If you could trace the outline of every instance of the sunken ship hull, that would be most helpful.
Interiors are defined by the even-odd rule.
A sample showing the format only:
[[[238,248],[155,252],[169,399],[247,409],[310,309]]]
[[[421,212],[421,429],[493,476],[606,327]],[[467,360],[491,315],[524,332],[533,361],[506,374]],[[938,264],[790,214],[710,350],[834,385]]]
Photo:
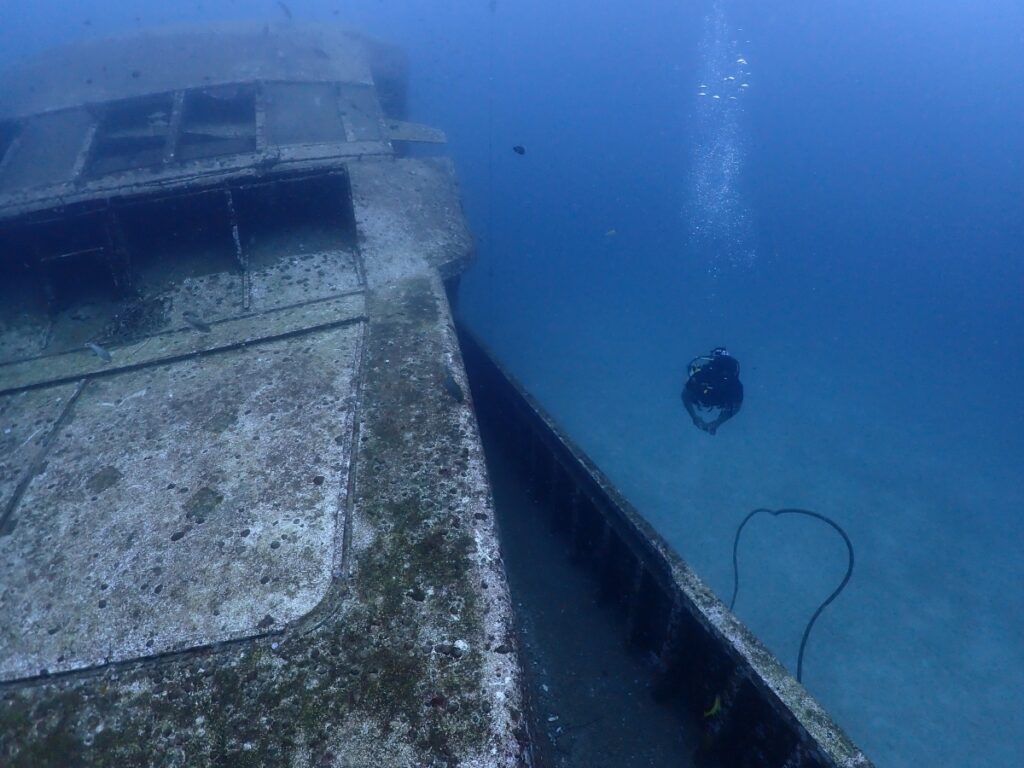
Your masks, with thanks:
[[[553,765],[510,598],[480,426],[502,441],[516,473],[564,539],[567,558],[590,575],[620,627],[624,646],[647,654],[653,692],[704,736],[693,760],[709,765],[866,766],[870,764],[805,692],[728,612],[471,335],[457,332],[450,304],[473,253],[450,160],[409,156],[409,144],[444,142],[441,131],[404,121],[404,60],[395,50],[350,32],[291,24],[162,31],[59,49],[8,72],[0,99],[0,706],[0,764],[15,766],[123,765],[484,766]],[[702,714],[710,699],[719,702],[714,718]]]

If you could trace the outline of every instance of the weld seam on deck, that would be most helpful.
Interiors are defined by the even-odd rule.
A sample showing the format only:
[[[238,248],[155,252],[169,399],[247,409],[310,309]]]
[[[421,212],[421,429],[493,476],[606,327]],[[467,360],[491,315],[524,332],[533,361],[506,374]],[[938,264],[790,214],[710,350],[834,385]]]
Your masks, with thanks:
[[[74,405],[84,390],[88,382],[82,379],[78,386],[69,398],[63,409],[51,428],[42,441],[40,446],[14,491],[0,518],[0,538],[13,532],[7,530],[8,522],[23,498],[31,481],[38,473],[45,460],[54,439],[59,430],[67,423]]]
[[[188,647],[115,661],[108,661],[56,672],[0,680],[0,691],[6,689],[39,686],[66,680],[70,678],[95,676],[103,673],[110,669],[142,668],[175,661],[179,659],[209,654],[224,653],[244,643],[251,643],[285,634],[296,622],[292,622],[278,629],[250,634],[244,636],[203,643]]]
[[[0,390],[0,396],[45,388],[61,384],[107,377],[126,372],[172,364],[186,360],[210,356],[320,331],[344,327],[355,324],[368,322],[369,318],[365,313],[355,316],[273,334],[262,335],[257,338],[229,343],[212,348],[191,351],[136,363],[130,363],[114,368],[99,369],[90,372],[53,378]]]
[[[347,454],[350,458],[346,483],[346,495],[340,547],[335,547],[334,557],[335,561],[332,565],[332,574],[336,579],[347,580],[352,541],[352,514],[356,489],[356,478],[359,455],[358,449],[362,418],[362,397],[366,360],[366,348],[368,332],[368,324],[363,324],[356,366],[356,374],[353,378],[353,394],[354,400],[351,412],[351,428],[348,432],[348,449]]]

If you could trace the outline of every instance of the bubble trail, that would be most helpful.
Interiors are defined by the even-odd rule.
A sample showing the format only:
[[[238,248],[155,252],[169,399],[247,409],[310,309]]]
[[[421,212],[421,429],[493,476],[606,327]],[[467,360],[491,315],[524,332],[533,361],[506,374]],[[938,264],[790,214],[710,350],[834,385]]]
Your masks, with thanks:
[[[740,191],[740,180],[745,165],[747,150],[743,128],[743,101],[749,93],[751,74],[747,54],[739,48],[722,3],[716,1],[704,21],[704,29],[700,45],[701,67],[696,93],[697,119],[689,193],[685,213],[689,217],[691,246],[698,257],[707,260],[709,273],[717,276],[725,268],[749,267],[756,259],[751,212]]]

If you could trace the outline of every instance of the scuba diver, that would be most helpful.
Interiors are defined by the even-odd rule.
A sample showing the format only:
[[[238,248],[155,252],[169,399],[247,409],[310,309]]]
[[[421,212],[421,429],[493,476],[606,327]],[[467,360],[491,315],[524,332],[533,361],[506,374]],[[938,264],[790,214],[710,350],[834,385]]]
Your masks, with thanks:
[[[743,398],[743,387],[739,379],[739,362],[723,347],[716,347],[707,355],[698,357],[691,361],[688,368],[688,377],[681,394],[683,403],[695,426],[713,435],[720,426],[740,411]],[[697,415],[697,409],[709,410],[719,408],[718,416],[713,421],[705,421]]]

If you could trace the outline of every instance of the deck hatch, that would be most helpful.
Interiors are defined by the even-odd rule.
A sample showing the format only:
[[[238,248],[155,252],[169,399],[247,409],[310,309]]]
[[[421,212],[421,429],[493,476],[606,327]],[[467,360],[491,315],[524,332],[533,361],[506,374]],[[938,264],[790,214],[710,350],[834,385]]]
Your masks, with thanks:
[[[17,404],[25,424],[42,424],[43,436],[25,442],[27,451],[39,453],[17,498],[8,482],[0,509],[9,510],[0,539],[0,679],[9,680],[133,659],[272,631],[304,616],[318,604],[329,587],[346,495],[355,372],[363,336],[359,324],[310,332],[299,346],[287,340],[266,342],[75,384],[77,396],[71,405],[67,384],[33,394],[0,396],[0,414]]]

